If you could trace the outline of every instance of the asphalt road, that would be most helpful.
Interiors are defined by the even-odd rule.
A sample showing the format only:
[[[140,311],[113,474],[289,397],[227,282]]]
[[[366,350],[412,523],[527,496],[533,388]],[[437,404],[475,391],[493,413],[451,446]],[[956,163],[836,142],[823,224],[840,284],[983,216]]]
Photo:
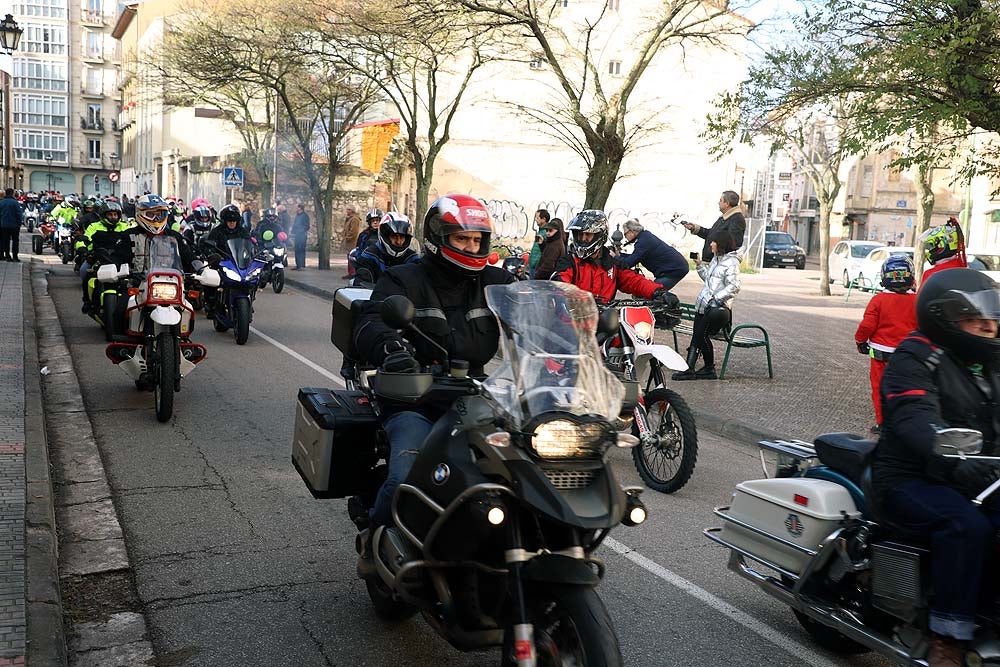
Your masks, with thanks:
[[[128,377],[105,358],[101,330],[79,311],[79,286],[68,267],[50,264],[49,292],[56,304],[113,489],[159,664],[194,666],[497,665],[499,653],[461,654],[437,637],[419,617],[396,625],[382,623],[374,614],[363,585],[355,576],[354,528],[346,516],[346,501],[313,501],[289,461],[296,391],[304,386],[330,386],[342,360],[329,341],[330,304],[287,287],[282,295],[265,292],[258,296],[249,344],[237,347],[231,333],[217,334],[203,317],[198,318],[194,339],[208,346],[209,356],[185,382],[175,401],[175,418],[165,425],[155,422],[151,393],[137,393]],[[673,496],[644,493],[651,519],[639,528],[621,528],[601,551],[609,572],[599,590],[614,619],[627,665],[641,666],[686,665],[740,665],[773,667],[888,664],[873,655],[843,659],[815,647],[788,611],[726,569],[726,553],[703,538],[701,528],[713,524],[712,507],[725,504],[735,483],[761,475],[756,453],[748,447],[701,432],[698,466],[689,486]],[[627,453],[617,452],[613,463],[622,482],[640,483]]]

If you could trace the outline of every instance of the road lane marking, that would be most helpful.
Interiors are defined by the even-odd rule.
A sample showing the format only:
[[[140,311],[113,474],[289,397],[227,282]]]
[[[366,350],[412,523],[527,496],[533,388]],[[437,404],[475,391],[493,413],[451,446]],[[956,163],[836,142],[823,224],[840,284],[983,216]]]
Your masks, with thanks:
[[[636,564],[655,576],[672,585],[794,656],[810,665],[825,667],[838,667],[838,664],[826,658],[815,651],[757,619],[690,581],[667,569],[624,544],[609,537],[602,543],[615,552]]]
[[[250,331],[272,345],[316,371],[333,382],[338,386],[342,388],[347,387],[344,381],[339,375],[331,372],[317,364],[271,337],[263,333],[251,326]]]
[[[603,544],[660,579],[672,585],[753,632],[759,636],[808,664],[820,667],[839,667],[839,665],[791,638],[677,574],[669,570],[622,543],[609,537],[604,540]],[[254,328],[250,327],[251,332],[334,382],[341,387],[345,386],[343,379],[276,340]]]

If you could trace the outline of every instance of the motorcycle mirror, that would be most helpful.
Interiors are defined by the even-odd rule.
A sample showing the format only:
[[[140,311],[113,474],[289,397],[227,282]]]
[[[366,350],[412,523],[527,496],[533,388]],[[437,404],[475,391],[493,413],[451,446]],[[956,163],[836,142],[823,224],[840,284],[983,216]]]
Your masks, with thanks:
[[[944,428],[935,430],[934,452],[941,455],[975,455],[981,453],[983,442],[983,434],[978,430],[966,428]]]
[[[500,260],[498,252],[491,252],[487,258],[487,262],[492,265],[497,263]]]
[[[597,328],[597,332],[604,335],[609,336],[617,333],[620,325],[618,311],[610,308],[605,310],[600,314]]]
[[[392,295],[384,300],[381,304],[380,309],[380,315],[385,324],[394,329],[406,329],[412,322],[415,315],[415,308],[412,302],[404,296],[400,295]]]

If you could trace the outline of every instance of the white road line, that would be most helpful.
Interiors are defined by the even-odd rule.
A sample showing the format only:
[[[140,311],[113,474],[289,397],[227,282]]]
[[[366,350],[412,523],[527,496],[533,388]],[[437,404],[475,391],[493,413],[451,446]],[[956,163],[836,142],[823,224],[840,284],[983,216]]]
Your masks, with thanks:
[[[316,371],[333,382],[338,386],[342,388],[346,386],[344,381],[340,376],[329,371],[276,340],[261,332],[254,327],[250,327],[251,332],[312,369]]]
[[[662,580],[672,585],[794,656],[808,664],[820,667],[839,667],[836,663],[826,658],[804,645],[744,612],[727,602],[655,562],[629,547],[611,538],[606,538],[603,544]],[[345,386],[343,379],[276,340],[251,327],[250,331],[261,338],[329,379],[341,387]]]
[[[824,657],[808,647],[791,638],[677,574],[667,569],[627,546],[611,538],[606,538],[603,543],[609,548],[657,577],[699,600],[708,606],[782,649],[810,665],[825,667],[839,667],[836,663]]]

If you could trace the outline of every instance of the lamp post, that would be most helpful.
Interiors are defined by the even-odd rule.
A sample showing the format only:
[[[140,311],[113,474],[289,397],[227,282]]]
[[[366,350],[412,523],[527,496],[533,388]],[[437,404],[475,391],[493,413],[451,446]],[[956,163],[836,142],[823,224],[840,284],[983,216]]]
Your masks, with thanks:
[[[51,165],[53,158],[52,153],[46,153],[44,157],[47,164],[47,184],[48,186],[47,191],[50,192],[53,190],[53,179],[51,169]]]
[[[17,49],[23,33],[23,28],[19,27],[12,15],[8,13],[0,23],[0,48],[5,54],[10,55]]]
[[[9,12],[0,23],[0,51],[7,55],[11,55],[18,48],[24,29],[20,27]],[[0,129],[3,133],[2,138],[2,154],[0,154],[0,162],[3,169],[3,178],[5,186],[10,173],[11,143],[11,134],[9,126],[5,118],[0,120]],[[9,77],[5,74],[0,74],[0,96],[8,99],[0,99],[0,109],[6,109],[9,104]]]

